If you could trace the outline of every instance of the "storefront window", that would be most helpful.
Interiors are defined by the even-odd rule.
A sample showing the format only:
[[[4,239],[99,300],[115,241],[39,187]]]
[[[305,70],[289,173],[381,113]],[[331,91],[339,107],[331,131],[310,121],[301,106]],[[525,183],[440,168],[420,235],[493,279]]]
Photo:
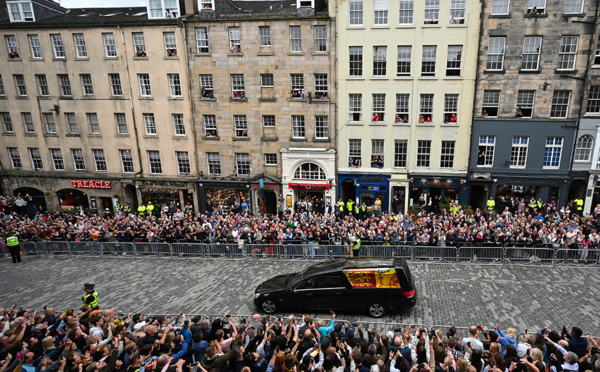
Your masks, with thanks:
[[[247,190],[237,189],[206,189],[207,207],[208,212],[222,208],[226,214],[231,212],[240,213],[245,209],[249,209],[249,195]]]

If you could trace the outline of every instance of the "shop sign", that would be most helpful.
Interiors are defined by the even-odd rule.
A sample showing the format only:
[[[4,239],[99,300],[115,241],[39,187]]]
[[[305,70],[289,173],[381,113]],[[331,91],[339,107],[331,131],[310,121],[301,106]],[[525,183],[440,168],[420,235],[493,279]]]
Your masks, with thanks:
[[[362,181],[365,182],[385,182],[386,180],[386,176],[382,175],[364,175],[366,176],[362,176]]]
[[[197,185],[200,187],[209,188],[218,188],[233,189],[237,189],[250,188],[249,184],[230,183],[224,182],[201,182]]]
[[[457,187],[464,181],[456,182],[456,180],[448,179],[435,178],[431,179],[424,178],[418,179],[411,178],[410,180],[414,186],[433,187]]]
[[[143,188],[168,188],[187,189],[189,185],[187,183],[170,181],[158,181],[145,180],[141,181],[136,181],[136,185]]]
[[[111,189],[112,187],[112,182],[110,181],[100,181],[86,180],[71,180],[73,187],[78,188],[86,188],[107,189]]]
[[[331,185],[327,184],[320,184],[298,183],[290,183],[289,186],[290,189],[303,190],[311,190],[318,191],[329,190]]]
[[[561,180],[557,181],[540,179],[530,178],[507,178],[506,181],[507,184],[519,185],[532,186],[552,186],[556,184],[560,185]]]

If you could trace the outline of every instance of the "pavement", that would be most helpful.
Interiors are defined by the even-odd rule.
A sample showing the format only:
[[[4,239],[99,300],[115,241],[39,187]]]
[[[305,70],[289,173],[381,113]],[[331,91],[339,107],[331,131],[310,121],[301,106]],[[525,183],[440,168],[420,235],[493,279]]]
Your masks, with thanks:
[[[0,307],[8,307],[13,303],[40,310],[45,304],[61,310],[80,307],[84,283],[94,283],[100,295],[99,300],[101,308],[113,308],[127,312],[150,314],[230,314],[246,317],[256,312],[253,304],[254,290],[259,283],[275,275],[298,271],[316,262],[303,260],[219,259],[143,258],[137,259],[121,257],[52,257],[48,258],[27,258],[21,264],[12,264],[9,258],[0,258]],[[492,265],[410,262],[410,266],[415,278],[418,301],[413,309],[387,315],[377,322],[410,324],[467,326],[481,324],[486,328],[492,328],[497,321],[502,329],[513,325],[520,333],[526,329],[537,332],[544,327],[559,330],[564,324],[568,327],[577,326],[600,337],[600,326],[596,317],[600,296],[600,269],[593,267]],[[338,319],[375,323],[366,314],[354,313],[350,314],[336,314]],[[330,318],[328,313],[316,314],[322,318]]]

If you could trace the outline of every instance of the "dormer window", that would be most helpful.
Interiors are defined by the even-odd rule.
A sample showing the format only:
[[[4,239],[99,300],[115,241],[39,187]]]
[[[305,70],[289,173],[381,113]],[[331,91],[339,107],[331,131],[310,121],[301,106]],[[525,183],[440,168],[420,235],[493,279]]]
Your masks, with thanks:
[[[177,18],[180,16],[180,11],[179,4],[177,0],[148,0],[148,17],[151,19]]]
[[[215,9],[214,0],[199,0],[199,9],[200,11],[205,10],[213,10]]]
[[[9,12],[10,20],[12,22],[34,22],[35,20],[32,6],[31,1],[8,1],[7,4]]]
[[[313,8],[315,7],[314,2],[316,1],[312,0],[296,0],[297,2],[297,8]]]

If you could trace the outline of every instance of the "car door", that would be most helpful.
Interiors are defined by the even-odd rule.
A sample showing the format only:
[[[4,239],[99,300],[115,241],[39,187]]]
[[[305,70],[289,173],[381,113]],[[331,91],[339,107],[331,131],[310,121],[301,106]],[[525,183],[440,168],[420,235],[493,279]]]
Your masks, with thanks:
[[[315,287],[314,292],[318,297],[320,303],[318,309],[327,310],[342,310],[347,308],[348,304],[348,292],[351,291],[347,279],[339,272],[333,272],[335,273],[330,273],[319,275],[315,277]]]
[[[301,281],[294,285],[289,296],[289,302],[286,306],[286,308],[296,308],[299,310],[314,310],[319,308],[321,299],[319,291],[315,291],[316,285],[316,279],[314,275],[303,279]]]

